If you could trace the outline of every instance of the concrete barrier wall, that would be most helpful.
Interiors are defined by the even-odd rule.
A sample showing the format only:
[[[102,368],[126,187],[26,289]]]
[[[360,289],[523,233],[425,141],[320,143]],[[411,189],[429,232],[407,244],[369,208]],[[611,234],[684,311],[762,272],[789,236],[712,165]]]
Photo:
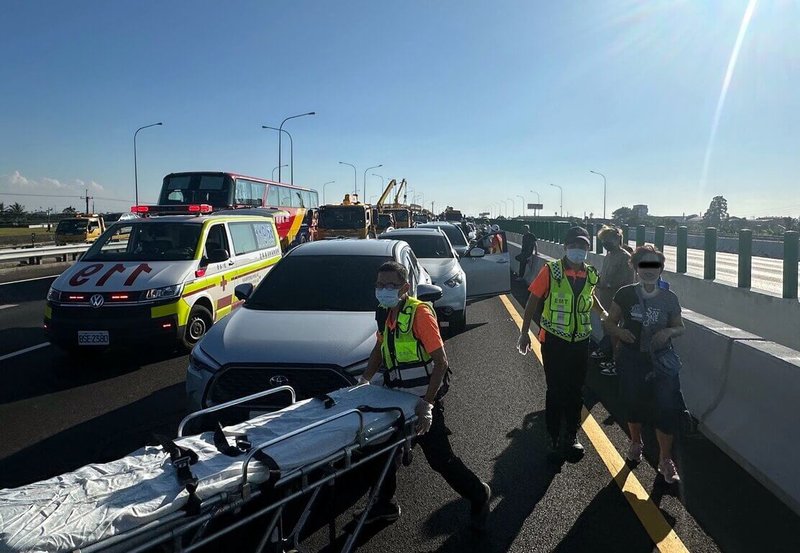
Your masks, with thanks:
[[[782,240],[769,240],[754,238],[752,241],[752,255],[777,259],[783,259],[783,244]],[[728,237],[726,236],[717,238],[717,249],[719,252],[738,253],[738,237]],[[705,243],[705,239],[703,235],[691,234],[687,236],[687,243],[689,248],[700,249],[704,249]],[[673,231],[667,231],[665,234],[665,245],[677,246],[677,233]],[[655,233],[654,229],[647,229],[645,233],[646,242],[654,243],[655,239]],[[634,227],[629,230],[629,236],[631,244],[635,244],[635,236],[636,228]]]
[[[764,338],[756,332],[750,332],[684,307],[683,317],[687,332],[675,341],[675,347],[682,360],[681,385],[687,405],[699,422],[701,431],[728,455],[792,509],[800,515],[800,469],[796,466],[800,455],[800,427],[792,410],[800,395],[800,352]],[[716,288],[722,285],[671,273],[666,277],[685,305],[693,301],[707,305],[716,301],[721,303],[719,309],[727,312],[724,293]],[[525,275],[529,283],[544,263],[563,254],[563,245],[539,242],[540,258]],[[519,237],[509,233],[509,248],[516,271],[517,265],[513,257],[519,253]],[[689,294],[692,300],[684,301],[688,290],[699,294],[701,289],[713,297],[702,302]],[[590,262],[601,268],[604,256],[590,255]],[[795,324],[787,331],[796,332],[800,326]],[[601,332],[597,331],[594,339],[599,339]],[[775,299],[766,296],[759,301]],[[593,320],[596,329],[600,321]]]

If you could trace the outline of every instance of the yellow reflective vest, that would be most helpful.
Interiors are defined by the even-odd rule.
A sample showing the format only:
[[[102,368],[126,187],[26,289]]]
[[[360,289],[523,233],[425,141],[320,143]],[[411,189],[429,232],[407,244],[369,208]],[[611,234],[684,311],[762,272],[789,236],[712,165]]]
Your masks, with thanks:
[[[591,321],[590,316],[593,303],[592,292],[598,281],[598,273],[593,266],[586,264],[586,278],[583,289],[576,298],[564,268],[563,260],[559,259],[548,263],[550,278],[550,284],[549,295],[545,298],[540,327],[549,333],[569,342],[575,342],[587,339],[591,334]]]
[[[413,326],[414,318],[418,308],[424,304],[435,316],[435,311],[431,305],[409,296],[400,308],[397,317],[394,330],[385,325],[382,334],[381,352],[385,369],[385,382],[388,387],[401,389],[412,394],[423,396],[426,394],[430,380],[432,359],[425,349],[423,345],[413,334]]]

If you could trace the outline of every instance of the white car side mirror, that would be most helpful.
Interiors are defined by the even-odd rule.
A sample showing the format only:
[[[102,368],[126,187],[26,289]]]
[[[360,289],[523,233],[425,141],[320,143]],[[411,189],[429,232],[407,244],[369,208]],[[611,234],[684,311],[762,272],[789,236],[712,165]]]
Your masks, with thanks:
[[[473,257],[477,258],[484,257],[485,255],[485,250],[479,247],[475,247],[473,248],[467,252],[467,257]]]

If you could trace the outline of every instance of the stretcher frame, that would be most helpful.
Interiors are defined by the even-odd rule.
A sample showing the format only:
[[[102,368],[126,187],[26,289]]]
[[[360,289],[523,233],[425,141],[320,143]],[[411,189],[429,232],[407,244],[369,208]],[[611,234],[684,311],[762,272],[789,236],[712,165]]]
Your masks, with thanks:
[[[221,492],[202,501],[199,513],[192,515],[183,510],[177,511],[142,526],[99,541],[77,551],[81,553],[143,553],[157,547],[170,546],[173,553],[190,553],[258,519],[271,515],[262,530],[261,537],[253,553],[281,553],[299,548],[301,534],[324,485],[332,486],[337,478],[363,465],[385,456],[379,475],[369,490],[365,507],[358,517],[342,549],[342,553],[351,553],[387,474],[401,452],[410,452],[415,437],[416,415],[397,418],[403,422],[403,429],[392,425],[366,440],[363,413],[358,409],[350,409],[310,424],[284,435],[254,446],[246,455],[242,470],[242,481],[236,492]],[[257,453],[277,443],[345,417],[358,416],[359,428],[355,441],[317,462],[291,470],[269,485],[269,492],[284,492],[283,496],[232,523],[206,534],[210,524],[220,516],[239,513],[243,507],[257,500],[268,492],[261,486],[253,486],[247,479],[247,467]],[[290,392],[293,405],[296,401],[295,391],[289,386],[281,386],[191,413],[178,426],[178,438],[182,437],[187,423],[202,416],[232,408],[280,392]],[[287,504],[310,494],[292,529],[286,534],[283,528],[283,515]],[[354,461],[353,454],[373,443],[382,444],[375,450]],[[329,539],[331,548],[336,538],[335,517],[329,521]],[[297,491],[286,490],[290,484],[300,484]],[[326,469],[322,475],[318,469]],[[410,463],[410,454],[405,457]]]

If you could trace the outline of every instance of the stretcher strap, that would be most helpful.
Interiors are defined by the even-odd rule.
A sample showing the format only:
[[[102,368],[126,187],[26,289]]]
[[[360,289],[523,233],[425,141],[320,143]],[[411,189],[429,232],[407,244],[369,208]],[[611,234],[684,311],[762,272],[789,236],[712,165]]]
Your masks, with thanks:
[[[160,444],[165,451],[170,455],[171,464],[175,469],[179,484],[185,487],[188,494],[188,499],[185,508],[187,513],[192,515],[200,512],[201,501],[196,494],[198,483],[198,479],[191,471],[190,466],[198,462],[199,457],[196,452],[188,448],[177,445],[170,439],[162,435],[155,434],[154,437]]]
[[[214,444],[218,451],[223,454],[230,457],[235,457],[248,452],[252,449],[252,444],[248,439],[246,434],[235,434],[235,445],[230,445],[227,435],[220,423],[218,423],[213,435]]]
[[[406,424],[406,419],[404,411],[398,407],[388,407],[380,408],[363,405],[356,408],[363,413],[383,413],[394,412],[398,414],[397,427],[392,437],[394,439],[398,439],[404,436],[404,431]],[[408,467],[412,461],[412,450],[410,440],[405,440],[403,447],[403,464]]]

